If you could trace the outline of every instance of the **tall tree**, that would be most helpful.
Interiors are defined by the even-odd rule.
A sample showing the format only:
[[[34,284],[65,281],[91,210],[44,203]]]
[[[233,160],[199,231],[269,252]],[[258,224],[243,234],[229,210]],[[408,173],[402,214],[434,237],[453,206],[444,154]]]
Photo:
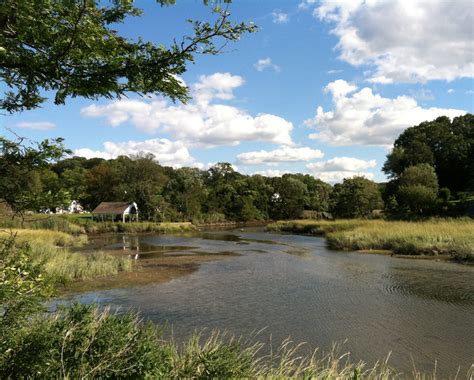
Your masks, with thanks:
[[[427,164],[418,164],[420,165],[411,166],[403,171],[398,181],[398,189],[396,195],[397,202],[403,212],[413,214],[421,214],[425,213],[434,207],[437,199],[438,189],[438,180],[434,168]]]
[[[49,164],[62,157],[67,151],[64,146],[62,139],[46,140],[40,143],[32,143],[22,138],[19,138],[13,141],[0,137],[0,201],[5,202],[17,213],[22,213],[28,210],[37,210],[50,204],[60,204],[65,202],[66,194],[62,191],[55,191],[53,192],[42,183],[40,173],[42,171],[48,171]],[[54,172],[49,172],[54,176]]]
[[[376,209],[382,208],[383,204],[380,192],[376,183],[364,177],[354,177],[352,178],[344,179],[342,183],[334,186],[331,196],[331,212],[337,217],[349,218],[360,217],[367,217]]]
[[[440,186],[448,188],[453,192],[462,191],[474,191],[474,115],[469,114],[455,118],[451,121],[448,117],[440,117],[432,121],[428,121],[407,129],[395,141],[393,150],[388,156],[383,168],[384,172],[394,179],[398,178],[407,167],[422,164],[427,164],[434,167]]]
[[[114,26],[125,21],[129,17],[139,16],[142,12],[131,0],[1,0],[0,5],[0,76],[6,90],[0,101],[0,109],[12,112],[35,108],[46,100],[46,91],[54,92],[54,104],[63,104],[68,97],[83,97],[92,99],[120,97],[128,92],[143,94],[158,93],[176,100],[184,101],[188,100],[188,89],[177,76],[186,71],[186,65],[194,60],[195,54],[218,54],[225,42],[238,40],[242,34],[255,31],[256,27],[251,23],[233,23],[229,21],[230,12],[217,5],[212,9],[216,17],[215,22],[190,21],[193,31],[192,35],[183,37],[180,42],[172,42],[168,47],[139,39],[135,41],[125,37],[114,30]],[[171,5],[173,0],[157,0],[162,5]]]

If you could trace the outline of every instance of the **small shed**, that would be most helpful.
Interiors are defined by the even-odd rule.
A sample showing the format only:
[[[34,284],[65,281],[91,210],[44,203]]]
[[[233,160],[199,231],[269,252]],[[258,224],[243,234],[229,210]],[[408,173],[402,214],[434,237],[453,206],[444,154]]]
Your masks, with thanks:
[[[138,221],[138,208],[136,202],[101,202],[92,212],[92,216],[93,220],[95,217],[99,220],[104,221],[110,218],[113,221],[121,221],[125,223],[128,218],[128,221]]]

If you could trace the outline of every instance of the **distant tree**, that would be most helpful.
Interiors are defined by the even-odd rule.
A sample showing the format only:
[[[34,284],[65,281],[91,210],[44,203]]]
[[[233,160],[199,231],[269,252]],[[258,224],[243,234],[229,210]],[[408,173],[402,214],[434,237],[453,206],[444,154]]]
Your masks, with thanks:
[[[344,218],[368,217],[372,212],[372,211],[383,207],[383,204],[380,191],[376,183],[364,177],[354,177],[352,178],[344,179],[342,183],[334,186],[331,195],[331,205],[330,209],[334,216]]]
[[[440,117],[432,121],[428,121],[407,129],[395,141],[393,150],[388,156],[383,168],[385,173],[395,180],[409,167],[421,164],[427,164],[433,166],[437,175],[440,186],[448,188],[451,192],[468,191],[474,191],[474,118],[472,114],[456,117],[452,121],[447,117]]]
[[[0,7],[0,77],[5,86],[4,96],[0,100],[0,108],[10,112],[15,112],[35,108],[46,100],[47,91],[54,93],[54,104],[63,104],[68,97],[82,97],[91,99],[120,97],[128,92],[143,94],[158,93],[176,100],[184,101],[188,100],[188,89],[176,76],[186,71],[186,65],[194,60],[196,54],[218,54],[225,42],[238,40],[242,34],[255,31],[256,27],[250,23],[230,23],[228,11],[217,5],[213,9],[217,19],[213,22],[190,21],[194,34],[182,38],[181,42],[173,42],[169,47],[139,40],[134,41],[118,33],[114,28],[118,24],[124,22],[126,18],[139,16],[143,11],[134,6],[134,1],[114,0],[105,1],[91,0],[76,1],[62,0],[3,0]],[[162,5],[170,5],[175,1],[157,0]],[[223,44],[217,45],[219,39]]]
[[[399,186],[404,186],[421,185],[433,189],[437,194],[438,188],[438,182],[436,173],[434,169],[431,165],[427,164],[419,164],[406,168],[401,174],[399,180]]]
[[[199,169],[195,168],[179,168],[181,169],[174,170],[170,177],[172,177],[164,189],[166,200],[175,207],[177,211],[183,215],[186,220],[192,220],[200,217],[202,212],[203,203],[207,197],[207,191],[204,185],[204,181],[203,176]]]
[[[13,141],[0,137],[0,201],[6,202],[13,210],[16,213],[22,213],[29,210],[38,210],[51,204],[60,204],[67,201],[67,196],[66,192],[59,189],[52,190],[47,188],[47,181],[43,182],[41,176],[41,171],[44,175],[49,174],[56,178],[56,175],[48,169],[49,165],[53,162],[60,159],[64,154],[68,152],[64,147],[62,139],[46,140],[40,143],[32,143],[24,139],[20,138]]]
[[[399,206],[412,214],[421,214],[435,207],[438,191],[438,183],[436,174],[434,168],[427,164],[418,164],[420,165],[410,166],[402,172],[398,181],[397,200]]]
[[[152,219],[160,213],[159,209],[159,205],[163,203],[162,196],[162,190],[166,185],[168,181],[168,177],[164,174],[164,170],[155,159],[152,154],[139,154],[131,157],[121,156],[114,160],[105,161],[94,167],[87,172],[85,178],[86,206],[91,209],[95,208],[101,201],[133,201],[137,203],[141,216],[146,219]]]
[[[275,219],[291,219],[300,218],[304,209],[307,191],[307,187],[305,183],[290,174],[284,174],[281,178],[275,177],[273,183],[273,187],[275,192],[272,197],[272,202],[271,217]]]

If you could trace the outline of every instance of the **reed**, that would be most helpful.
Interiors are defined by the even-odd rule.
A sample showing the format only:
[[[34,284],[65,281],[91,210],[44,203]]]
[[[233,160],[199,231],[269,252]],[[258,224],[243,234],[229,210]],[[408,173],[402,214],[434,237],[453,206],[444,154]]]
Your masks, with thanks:
[[[474,220],[466,218],[460,219],[436,219],[412,222],[404,221],[370,220],[309,221],[303,220],[299,221],[277,222],[268,226],[268,230],[301,233],[307,233],[315,235],[325,235],[330,248],[340,250],[389,250],[396,254],[411,255],[449,255],[456,259],[464,261],[474,261]]]
[[[74,236],[63,232],[44,230],[34,230],[18,229],[20,230],[0,231],[0,241],[7,238],[13,234],[15,237],[15,245],[28,245],[30,250],[33,261],[44,265],[45,273],[58,283],[67,283],[68,281],[83,280],[99,277],[115,275],[122,271],[128,271],[132,270],[132,261],[126,257],[120,256],[113,256],[100,251],[90,253],[80,252],[71,252],[69,248],[74,247],[79,247],[87,243],[87,235]]]
[[[217,330],[207,334],[196,333],[187,341],[181,344],[162,338],[160,328],[149,323],[145,324],[134,314],[127,313],[122,315],[113,314],[107,309],[100,310],[92,306],[74,305],[49,316],[40,315],[33,318],[20,329],[8,332],[7,340],[9,349],[0,354],[0,377],[5,378],[203,378],[290,378],[345,379],[391,379],[395,378],[436,379],[436,373],[425,374],[415,370],[410,374],[397,372],[388,365],[388,357],[371,366],[361,362],[353,362],[348,354],[341,354],[340,347],[336,346],[328,353],[324,354],[317,350],[308,355],[303,344],[297,344],[287,339],[277,348],[268,347],[254,337],[247,339],[237,338]],[[473,374],[473,367],[466,374],[469,379]]]

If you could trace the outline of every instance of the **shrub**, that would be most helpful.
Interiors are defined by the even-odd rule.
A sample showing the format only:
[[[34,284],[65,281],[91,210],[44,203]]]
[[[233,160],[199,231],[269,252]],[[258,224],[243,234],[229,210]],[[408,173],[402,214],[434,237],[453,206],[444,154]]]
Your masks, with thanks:
[[[129,314],[120,317],[89,306],[76,305],[60,311],[53,317],[45,318],[38,315],[28,325],[15,332],[6,351],[1,355],[0,368],[0,378],[134,378],[157,377],[170,373],[171,351],[167,346],[158,344],[160,332],[148,324],[141,324],[135,315]]]

